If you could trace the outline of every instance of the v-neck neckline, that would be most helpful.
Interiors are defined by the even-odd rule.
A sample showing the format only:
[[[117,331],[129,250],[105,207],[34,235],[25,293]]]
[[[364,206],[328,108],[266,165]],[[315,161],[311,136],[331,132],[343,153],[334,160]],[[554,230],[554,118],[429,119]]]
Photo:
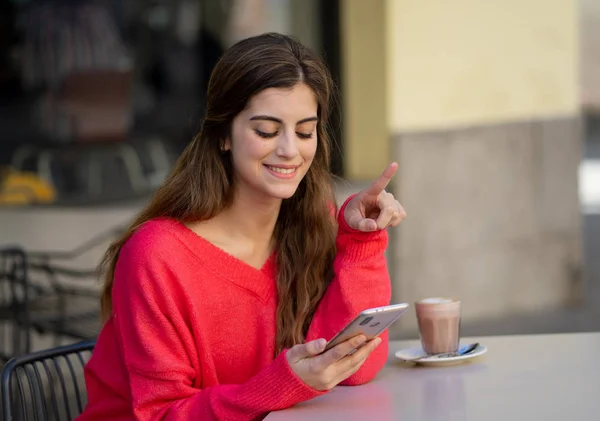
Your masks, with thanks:
[[[170,223],[172,229],[196,256],[201,260],[204,265],[208,267],[216,274],[220,275],[246,289],[265,299],[271,294],[274,286],[276,265],[276,251],[272,252],[264,263],[261,268],[257,268],[246,262],[232,255],[223,249],[209,241],[192,230],[180,221],[172,218],[163,218]]]

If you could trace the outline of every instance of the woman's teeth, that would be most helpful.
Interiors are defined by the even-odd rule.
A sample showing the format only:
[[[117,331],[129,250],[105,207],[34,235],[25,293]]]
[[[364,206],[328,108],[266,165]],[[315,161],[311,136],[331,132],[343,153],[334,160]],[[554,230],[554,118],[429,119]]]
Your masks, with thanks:
[[[286,169],[277,167],[267,166],[271,171],[283,174],[291,174],[296,171],[296,168],[294,168]]]

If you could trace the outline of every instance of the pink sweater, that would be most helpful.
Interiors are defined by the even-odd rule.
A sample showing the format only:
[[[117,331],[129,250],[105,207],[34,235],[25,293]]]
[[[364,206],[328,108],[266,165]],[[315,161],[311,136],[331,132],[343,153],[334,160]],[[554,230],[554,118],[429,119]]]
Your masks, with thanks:
[[[283,409],[326,393],[309,388],[291,370],[283,352],[273,359],[276,328],[276,269],[273,257],[259,270],[248,265],[205,240],[177,221],[161,217],[144,224],[122,248],[116,271],[113,293],[113,314],[101,331],[92,357],[85,370],[89,404],[77,421],[224,420],[260,420],[271,411]],[[340,226],[337,238],[338,253],[334,263],[335,277],[317,308],[306,340],[321,338],[330,339],[363,309],[390,304],[391,287],[384,254],[388,239],[386,230],[367,233],[351,230],[343,220],[343,206],[338,217]],[[358,385],[372,380],[385,363],[388,355],[387,331],[381,336],[383,341],[357,372],[341,384]]]

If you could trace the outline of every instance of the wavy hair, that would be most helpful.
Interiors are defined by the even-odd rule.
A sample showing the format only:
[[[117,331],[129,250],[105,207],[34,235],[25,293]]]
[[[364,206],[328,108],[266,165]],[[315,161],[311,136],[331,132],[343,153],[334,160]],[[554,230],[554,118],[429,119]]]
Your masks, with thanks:
[[[331,210],[337,211],[330,168],[330,148],[327,125],[334,89],[330,74],[318,55],[291,37],[272,32],[242,40],[226,51],[213,70],[208,87],[206,112],[201,129],[179,158],[171,173],[159,188],[146,208],[141,211],[122,237],[109,246],[101,263],[104,276],[104,285],[101,298],[102,316],[106,321],[112,313],[112,290],[115,269],[121,248],[139,226],[156,217],[170,217],[185,222],[211,219],[232,204],[234,189],[234,178],[230,154],[221,151],[231,130],[233,118],[243,110],[253,96],[268,88],[290,88],[301,82],[310,87],[316,96],[318,105],[317,148],[313,162],[294,195],[283,201],[274,232],[274,241],[276,250],[278,303],[277,308],[276,353],[304,341],[315,310],[332,277],[332,266],[335,253],[335,238],[337,227]]]

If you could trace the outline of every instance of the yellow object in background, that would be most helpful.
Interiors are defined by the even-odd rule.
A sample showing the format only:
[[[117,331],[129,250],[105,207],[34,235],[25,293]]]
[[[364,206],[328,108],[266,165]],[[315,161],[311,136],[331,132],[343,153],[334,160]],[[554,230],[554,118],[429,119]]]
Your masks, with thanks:
[[[55,201],[56,191],[52,185],[38,176],[34,173],[24,172],[20,172],[8,169],[0,179],[0,205],[19,205],[42,204],[48,204]]]

